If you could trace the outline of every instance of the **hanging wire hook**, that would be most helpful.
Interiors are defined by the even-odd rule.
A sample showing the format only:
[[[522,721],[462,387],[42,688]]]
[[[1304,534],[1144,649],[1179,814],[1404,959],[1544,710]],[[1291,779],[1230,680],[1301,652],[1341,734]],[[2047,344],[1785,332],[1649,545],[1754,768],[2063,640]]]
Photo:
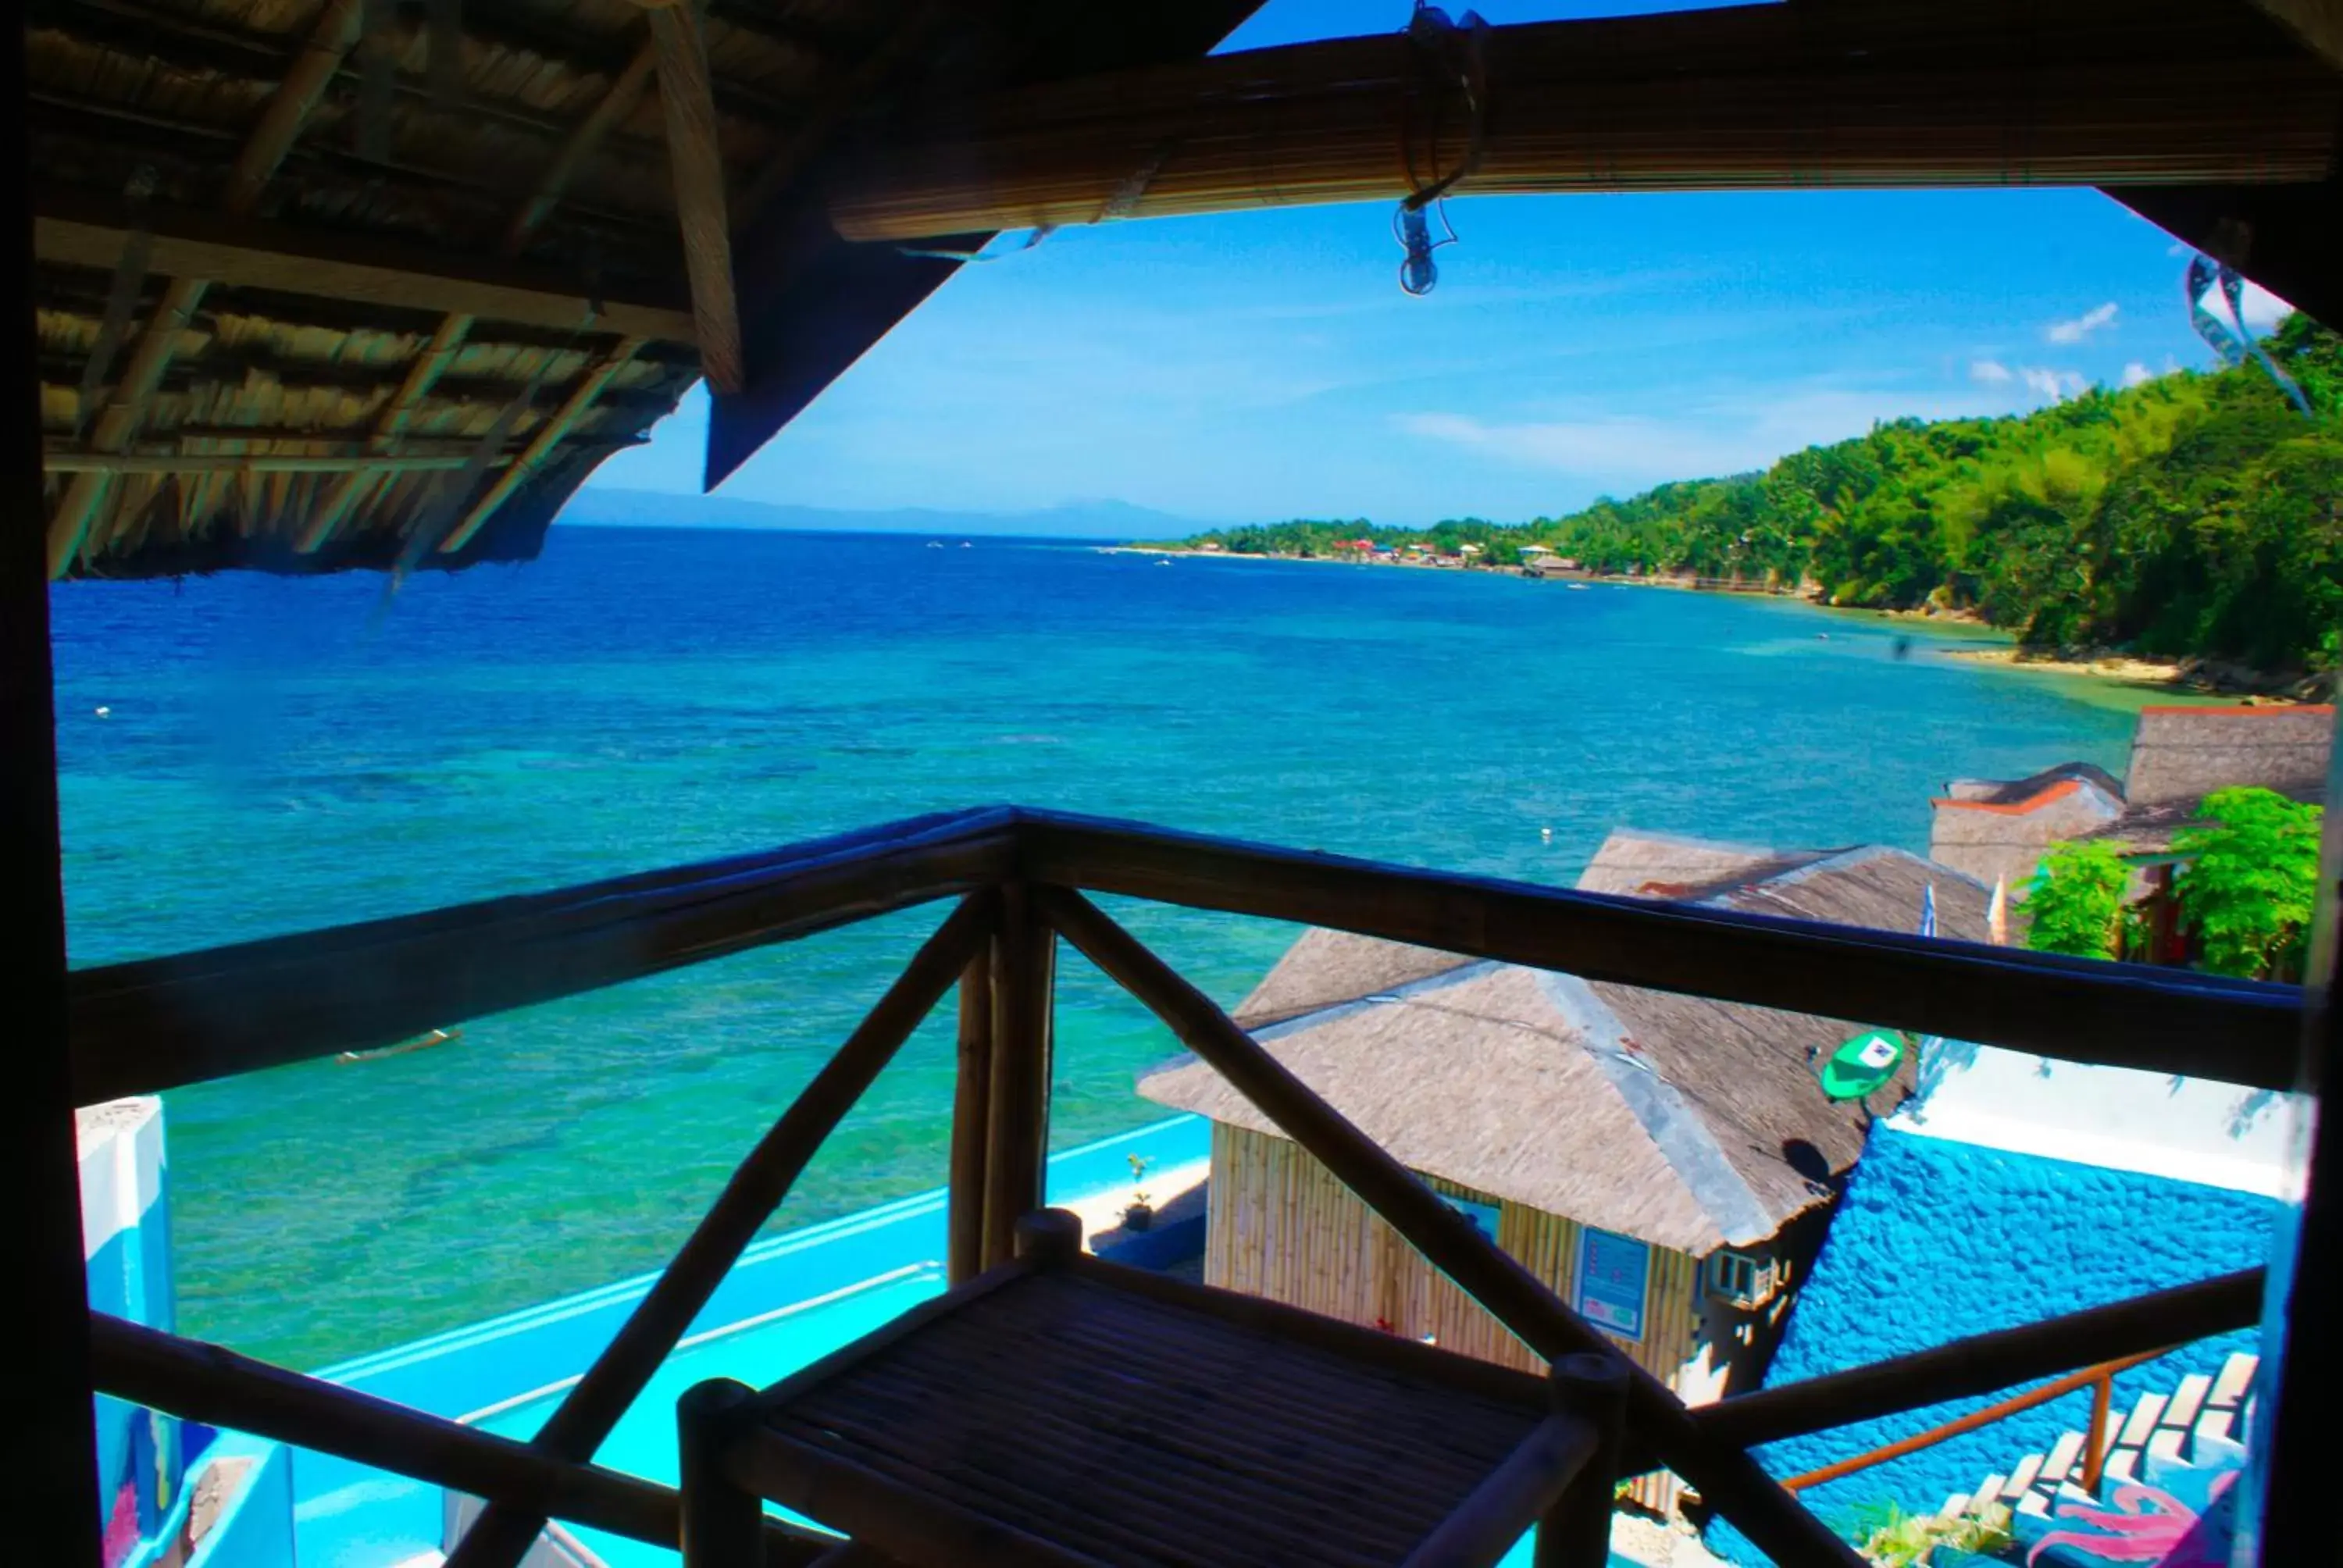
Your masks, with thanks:
[[[1476,12],[1465,12],[1461,23],[1452,21],[1442,8],[1418,0],[1403,35],[1414,45],[1433,86],[1433,117],[1428,130],[1428,155],[1435,176],[1427,184],[1418,181],[1409,127],[1403,122],[1402,150],[1412,190],[1393,216],[1393,234],[1405,254],[1400,271],[1401,287],[1411,296],[1426,296],[1436,286],[1439,273],[1432,253],[1459,239],[1446,214],[1445,196],[1453,186],[1476,170],[1484,153],[1486,130],[1485,22]],[[1468,116],[1466,149],[1459,163],[1444,176],[1436,174],[1441,134],[1438,114],[1442,98],[1452,81],[1461,91]],[[1438,207],[1443,236],[1434,240],[1424,209]]]

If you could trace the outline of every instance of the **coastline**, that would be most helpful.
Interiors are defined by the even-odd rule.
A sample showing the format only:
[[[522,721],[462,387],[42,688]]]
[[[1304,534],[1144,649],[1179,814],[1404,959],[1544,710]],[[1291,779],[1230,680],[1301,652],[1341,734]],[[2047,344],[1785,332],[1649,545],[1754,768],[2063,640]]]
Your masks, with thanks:
[[[2011,634],[1967,610],[1878,609],[1827,604],[1811,591],[1733,584],[1681,575],[1627,575],[1584,571],[1535,573],[1518,567],[1464,567],[1427,560],[1375,561],[1327,556],[1202,549],[1193,547],[1123,544],[1098,547],[1102,553],[1232,561],[1270,562],[1409,569],[1774,598],[1794,598],[1835,614],[1904,625],[1918,624],[1951,637],[1968,637],[1986,646],[1936,649],[1944,658],[1973,661],[2009,671],[2077,679],[2203,701],[2235,699],[2277,703],[2328,701],[2332,684],[2323,676],[2277,676],[2207,659],[2147,657],[2099,648],[2069,651],[2030,649],[2017,644]]]

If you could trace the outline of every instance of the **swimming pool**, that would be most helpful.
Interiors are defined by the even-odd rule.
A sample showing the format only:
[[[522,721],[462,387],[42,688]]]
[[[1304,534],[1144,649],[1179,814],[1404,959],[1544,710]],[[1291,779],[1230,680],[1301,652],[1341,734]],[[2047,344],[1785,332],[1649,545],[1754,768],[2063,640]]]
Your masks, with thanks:
[[[908,1266],[843,1289],[691,1337],[667,1360],[598,1452],[598,1464],[673,1485],[679,1474],[674,1406],[685,1389],[711,1377],[729,1377],[762,1388],[863,1335],[946,1287],[940,1264],[920,1263]],[[463,1417],[467,1423],[517,1440],[533,1437],[574,1379]],[[582,1527],[573,1527],[573,1533],[614,1568],[675,1568],[678,1553]]]

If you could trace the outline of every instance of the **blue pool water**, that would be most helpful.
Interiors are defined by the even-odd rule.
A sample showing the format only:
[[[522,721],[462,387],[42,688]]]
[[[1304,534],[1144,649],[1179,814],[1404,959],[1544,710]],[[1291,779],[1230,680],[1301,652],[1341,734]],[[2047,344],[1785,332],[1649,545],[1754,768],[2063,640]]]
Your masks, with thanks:
[[[747,1323],[705,1334],[670,1357],[602,1446],[597,1460],[602,1465],[673,1485],[678,1477],[675,1402],[687,1388],[711,1377],[729,1377],[762,1388],[858,1338],[946,1288],[940,1268],[914,1266]],[[676,1553],[580,1527],[574,1533],[615,1568],[674,1568]],[[560,1390],[473,1420],[482,1429],[523,1441],[532,1436],[559,1401]]]
[[[1151,559],[1061,545],[980,538],[970,549],[928,550],[922,538],[558,528],[538,563],[414,581],[386,605],[378,577],[62,584],[54,591],[66,884],[75,963],[153,954],[753,849],[932,809],[1011,799],[1480,873],[1568,883],[1614,824],[1805,845],[1926,844],[1928,797],[1953,775],[2017,775],[2074,757],[2120,769],[2132,719],[2103,688],[1956,660],[1939,634],[1780,601],[1329,565]],[[595,1287],[662,1264],[747,1150],[880,992],[939,915],[921,910],[465,1027],[453,1044],[357,1064],[316,1061],[169,1095],[181,1327],[280,1362],[316,1367]],[[951,1029],[940,1019],[916,1035],[774,1219],[786,1230],[942,1184],[950,1104]],[[1175,1042],[1082,963],[1062,964],[1052,1134],[1064,1147],[1153,1120],[1131,1080]],[[1293,935],[1282,926],[1151,906],[1129,912],[1135,930],[1222,1002],[1240,999]]]

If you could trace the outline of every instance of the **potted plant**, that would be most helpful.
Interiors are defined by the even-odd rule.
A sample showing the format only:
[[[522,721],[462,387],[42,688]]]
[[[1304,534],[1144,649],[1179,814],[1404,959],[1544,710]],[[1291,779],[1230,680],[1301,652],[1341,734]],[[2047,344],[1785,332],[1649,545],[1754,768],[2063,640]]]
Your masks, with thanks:
[[[1151,1229],[1153,1214],[1150,1194],[1139,1186],[1149,1162],[1137,1153],[1127,1155],[1134,1186],[1131,1201],[1125,1208],[1122,1214],[1123,1228],[1128,1231],[1140,1232]]]

